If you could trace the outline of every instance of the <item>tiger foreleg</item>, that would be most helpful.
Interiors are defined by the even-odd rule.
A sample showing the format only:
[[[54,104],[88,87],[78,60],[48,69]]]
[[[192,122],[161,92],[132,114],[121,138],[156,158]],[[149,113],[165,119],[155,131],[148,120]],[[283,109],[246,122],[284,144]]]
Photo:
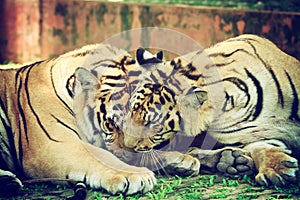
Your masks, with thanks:
[[[0,169],[0,196],[8,196],[15,195],[21,187],[23,187],[22,183],[21,182],[16,176],[16,175],[8,171],[5,171]]]
[[[201,171],[211,173],[219,173],[226,176],[235,177],[240,177],[244,175],[252,175],[255,168],[254,167],[253,161],[248,152],[240,148],[230,147],[226,147],[221,149],[211,150],[207,150],[194,147],[189,149],[187,153],[199,159],[201,164]]]
[[[153,172],[146,168],[131,166],[121,161],[111,153],[105,150],[83,142],[78,139],[69,140],[69,141],[51,143],[51,145],[43,145],[44,148],[40,148],[37,157],[33,157],[34,153],[28,152],[31,156],[24,161],[25,174],[33,178],[68,178],[77,181],[83,182],[92,188],[97,189],[104,189],[112,194],[118,194],[122,193],[127,195],[139,192],[143,193],[152,190],[156,181]],[[47,159],[41,159],[44,155]]]
[[[282,186],[289,182],[293,182],[296,181],[296,172],[298,169],[298,160],[288,155],[292,152],[285,147],[285,144],[280,141],[276,140],[269,140],[267,141],[262,141],[253,143],[246,146],[245,149],[250,152],[253,159],[256,167],[258,171],[258,173],[255,178],[256,182],[262,185],[267,186],[271,184],[279,186]]]

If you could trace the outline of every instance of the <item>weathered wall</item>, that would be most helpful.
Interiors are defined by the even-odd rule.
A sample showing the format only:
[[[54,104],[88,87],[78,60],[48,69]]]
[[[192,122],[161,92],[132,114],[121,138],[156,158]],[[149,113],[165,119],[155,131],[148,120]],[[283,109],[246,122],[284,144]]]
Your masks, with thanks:
[[[94,1],[48,0],[1,0],[0,10],[2,10],[0,18],[0,60],[12,60],[18,62],[24,62],[44,59],[73,49],[86,44],[100,42],[122,31],[137,28],[154,26],[173,29],[189,36],[197,41],[205,47],[224,39],[244,33],[252,33],[264,36],[275,42],[279,47],[300,59],[300,13],[284,13],[266,12],[246,11],[227,9],[221,9],[198,7],[167,5],[158,5],[113,3]]]

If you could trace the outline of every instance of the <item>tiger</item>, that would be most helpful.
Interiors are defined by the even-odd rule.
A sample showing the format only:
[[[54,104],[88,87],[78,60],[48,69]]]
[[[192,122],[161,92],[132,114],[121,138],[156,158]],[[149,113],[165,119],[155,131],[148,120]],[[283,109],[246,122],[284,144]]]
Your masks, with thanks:
[[[237,175],[257,172],[255,179],[261,185],[283,185],[296,180],[296,172],[298,168],[296,150],[299,146],[299,81],[296,76],[299,71],[299,61],[281,51],[272,43],[266,39],[253,35],[243,35],[217,44],[203,51],[199,51],[164,62],[161,51],[153,56],[143,49],[137,49],[135,60],[127,51],[105,44],[89,45],[54,58],[19,67],[0,70],[0,152],[1,158],[0,182],[8,177],[21,187],[21,183],[18,178],[65,178],[86,183],[92,188],[101,188],[112,194],[120,193],[127,195],[152,190],[156,183],[155,172],[161,170],[165,173],[186,176],[198,175],[203,168],[227,175]],[[219,147],[215,149],[201,149],[195,138],[204,135],[208,135],[215,139]],[[217,69],[220,80],[203,73],[204,69]],[[193,139],[193,147],[181,150],[181,141]],[[222,89],[217,96],[209,90],[211,86]],[[206,60],[206,54],[212,62]]]
[[[265,38],[249,34],[245,34],[219,43],[209,48],[197,51],[166,61],[162,59],[162,51],[154,55],[142,48],[137,50],[135,59],[129,56],[117,61],[107,61],[99,62],[91,71],[82,66],[75,71],[76,81],[74,92],[74,106],[75,117],[80,127],[85,128],[81,132],[88,133],[89,143],[95,143],[100,132],[105,147],[120,159],[135,166],[146,167],[156,172],[161,171],[165,174],[178,174],[184,176],[191,176],[199,174],[203,170],[235,177],[246,175],[251,175],[259,185],[268,186],[284,186],[297,180],[300,127],[299,95],[300,83],[298,77],[300,73],[300,64],[298,60],[286,54]],[[215,143],[207,148],[200,148],[204,145],[196,139],[203,135],[213,139]],[[181,139],[192,138],[190,147],[182,149]]]
[[[100,188],[106,190],[112,194],[122,193],[127,195],[139,192],[146,192],[152,190],[156,182],[156,179],[153,172],[146,168],[131,166],[121,161],[115,156],[100,146],[93,146],[85,135],[81,133],[74,117],[73,100],[69,86],[73,80],[75,69],[81,66],[92,65],[104,59],[116,59],[115,57],[127,52],[109,45],[99,44],[84,47],[64,54],[58,57],[20,67],[1,68],[0,73],[0,162],[1,166],[0,175],[0,192],[3,196],[16,194],[15,190],[23,186],[20,180],[27,179],[55,178],[68,179],[84,183],[91,187],[96,189]],[[99,145],[102,139],[98,139]]]

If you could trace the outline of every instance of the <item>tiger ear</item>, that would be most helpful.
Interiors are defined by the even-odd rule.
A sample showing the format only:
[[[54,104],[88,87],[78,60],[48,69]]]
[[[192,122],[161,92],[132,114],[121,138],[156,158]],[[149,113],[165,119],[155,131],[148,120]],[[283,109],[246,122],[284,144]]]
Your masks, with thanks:
[[[161,63],[163,58],[163,52],[161,51],[154,55],[148,51],[142,48],[138,48],[136,52],[136,58],[139,64],[142,65],[152,64],[157,63]]]
[[[76,79],[81,85],[82,89],[90,89],[95,88],[99,85],[99,81],[98,81],[97,77],[88,70],[86,68],[80,67],[76,69],[75,74]]]
[[[204,104],[208,99],[208,95],[207,91],[197,88],[193,90],[194,91],[187,94],[183,97],[180,99],[180,103],[185,106],[199,107],[200,106]]]
[[[155,54],[155,57],[160,60],[163,60],[163,51],[159,51],[159,52]]]
[[[195,90],[194,91],[194,92],[198,101],[199,104],[201,105],[206,101],[208,100],[208,95],[207,91],[202,90],[198,88]]]

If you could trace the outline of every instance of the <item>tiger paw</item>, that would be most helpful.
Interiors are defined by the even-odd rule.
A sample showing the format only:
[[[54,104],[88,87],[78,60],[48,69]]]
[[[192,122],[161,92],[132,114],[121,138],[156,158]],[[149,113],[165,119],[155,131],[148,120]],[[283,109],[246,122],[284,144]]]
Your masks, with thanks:
[[[218,171],[228,176],[233,177],[240,177],[244,175],[249,175],[253,174],[253,170],[255,169],[253,161],[248,152],[241,150],[243,149],[233,148],[226,148],[221,152],[220,159],[216,166]]]
[[[298,169],[298,160],[290,156],[283,152],[277,151],[275,151],[271,149],[268,149],[263,152],[264,156],[264,160],[262,162],[259,167],[259,172],[256,176],[255,179],[258,184],[265,186],[274,185],[279,186],[283,186],[287,184],[285,183],[291,182],[295,182],[296,180],[296,173]]]
[[[130,169],[120,170],[114,170],[112,169],[100,174],[96,174],[90,177],[87,181],[89,185],[93,188],[103,188],[112,194],[122,194],[129,195],[134,194],[140,192],[145,193],[153,189],[153,188],[156,183],[156,179],[153,172],[145,168],[133,167],[128,168]],[[100,176],[100,181],[99,179]]]
[[[23,186],[20,180],[12,173],[8,171],[0,170],[0,188],[1,188],[0,192],[0,196],[9,196],[17,194],[17,193],[22,186]]]
[[[167,165],[165,168],[168,173],[172,175],[189,176],[199,175],[200,165],[200,161],[196,158],[190,155],[184,154],[177,152],[168,152],[166,155]]]

